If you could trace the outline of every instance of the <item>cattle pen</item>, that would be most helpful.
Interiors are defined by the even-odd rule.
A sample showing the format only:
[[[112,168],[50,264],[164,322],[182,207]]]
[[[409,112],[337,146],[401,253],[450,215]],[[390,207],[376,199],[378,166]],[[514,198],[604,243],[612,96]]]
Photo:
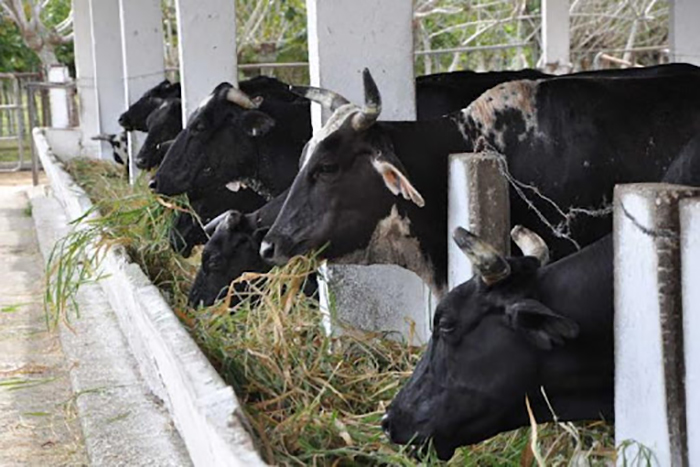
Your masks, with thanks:
[[[460,44],[432,40],[462,26],[449,25],[434,34],[424,31],[433,16],[468,11],[472,5],[416,0],[301,0],[303,31],[291,40],[306,58],[273,59],[268,41],[256,48],[257,64],[242,46],[262,23],[293,25],[300,12],[260,1],[240,20],[245,3],[231,0],[71,0],[76,76],[57,66],[52,83],[32,83],[28,91],[47,90],[42,109],[55,125],[41,126],[30,120],[34,172],[43,169],[48,183],[29,195],[46,268],[44,306],[48,327],[59,334],[65,353],[77,363],[68,371],[90,465],[408,465],[619,465],[700,466],[700,297],[695,285],[700,276],[700,106],[696,95],[676,96],[700,81],[700,1],[638,1],[626,46],[573,47],[588,17],[577,0],[519,1],[510,18],[492,18],[480,1],[478,30],[471,39],[465,29]],[[218,252],[252,252],[251,266],[217,286],[211,301],[192,297]],[[467,98],[455,89],[490,72],[489,63],[508,63],[533,77],[508,77]],[[670,111],[659,96],[650,96],[649,115],[637,118],[632,104],[617,115],[619,95],[638,97],[650,88],[669,90]],[[604,114],[577,114],[573,104],[545,122],[537,120],[538,91],[555,110],[559,82],[563,101],[579,102]],[[347,219],[318,215],[319,205],[347,206],[360,197],[377,221],[369,228],[353,210]],[[437,399],[486,407],[466,416],[414,398],[432,384],[445,391]],[[533,175],[506,152],[520,143],[533,158],[555,146],[561,159],[538,165]],[[152,116],[176,100],[176,123],[157,144],[146,140],[158,123]],[[449,350],[493,351],[505,341],[503,328],[520,340],[477,365]],[[623,141],[603,164],[585,154],[587,139]],[[313,198],[308,192],[369,170],[374,178],[346,183],[340,201],[335,191]],[[439,145],[448,149],[444,164],[412,164],[417,152]],[[479,44],[476,38],[515,19],[506,43]],[[151,99],[142,130],[125,124],[125,111]],[[665,34],[653,43],[634,42],[640,30],[656,32],[661,2]],[[369,248],[398,232],[403,256]],[[553,133],[581,123],[574,144],[551,144]],[[563,167],[561,180],[587,181],[569,194],[547,170]],[[482,54],[480,73],[458,75],[470,54]],[[587,197],[592,185],[618,176],[613,192]],[[254,153],[237,169],[246,175],[226,179],[237,153]],[[479,311],[479,324],[450,315],[459,307]],[[165,173],[177,153],[190,178]],[[202,200],[213,200],[234,205],[201,215]],[[440,189],[415,181],[432,170],[439,171]],[[341,154],[349,140],[355,159],[328,163],[329,154]],[[438,55],[451,58],[447,73],[431,75]],[[630,166],[626,148],[645,148],[639,165]],[[368,242],[327,233],[342,229],[366,234]],[[377,185],[394,204],[382,201],[366,202]],[[212,162],[207,141],[231,157]],[[300,249],[318,230],[327,235],[320,244]],[[143,147],[161,158],[144,170]],[[598,230],[582,241],[577,235],[590,220]],[[674,149],[668,160],[648,161],[665,146]],[[447,430],[428,418],[462,419]],[[444,88],[468,104],[444,103]],[[460,379],[446,361],[477,376]],[[537,225],[513,226],[512,218],[536,219]],[[284,253],[280,253],[300,231],[307,236]],[[448,397],[451,383],[471,396]],[[337,237],[349,243],[349,250],[336,255]],[[569,166],[558,163],[570,154],[584,154]],[[472,331],[489,345],[464,342]],[[431,256],[424,251],[445,244],[445,252]],[[573,297],[548,296],[550,286]],[[463,382],[483,378],[485,390]],[[420,230],[448,232],[438,240]],[[493,427],[485,423],[496,412],[501,418]],[[556,200],[585,200],[581,204],[561,205]],[[514,306],[509,300],[521,293],[527,298]],[[278,177],[267,185],[264,170]],[[436,217],[443,224],[425,228]],[[201,237],[189,245],[193,230]]]

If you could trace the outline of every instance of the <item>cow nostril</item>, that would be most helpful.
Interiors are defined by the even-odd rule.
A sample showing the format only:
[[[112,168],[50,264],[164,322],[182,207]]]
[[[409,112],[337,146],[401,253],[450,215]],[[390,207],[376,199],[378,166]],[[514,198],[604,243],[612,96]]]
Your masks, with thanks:
[[[149,181],[148,186],[148,188],[153,191],[155,191],[157,188],[157,182],[155,178],[153,178]]]
[[[275,247],[273,243],[264,240],[261,244],[259,254],[264,260],[269,261],[273,259],[274,255]]]

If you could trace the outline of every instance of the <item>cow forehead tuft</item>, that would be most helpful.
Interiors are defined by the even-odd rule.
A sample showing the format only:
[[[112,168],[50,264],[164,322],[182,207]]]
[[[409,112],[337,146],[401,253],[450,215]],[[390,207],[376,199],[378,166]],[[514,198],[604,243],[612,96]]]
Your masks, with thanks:
[[[314,154],[317,147],[320,143],[329,137],[339,129],[348,119],[361,110],[357,105],[350,103],[342,106],[335,110],[321,129],[315,133],[309,141],[305,149],[302,159],[301,168],[304,168]]]

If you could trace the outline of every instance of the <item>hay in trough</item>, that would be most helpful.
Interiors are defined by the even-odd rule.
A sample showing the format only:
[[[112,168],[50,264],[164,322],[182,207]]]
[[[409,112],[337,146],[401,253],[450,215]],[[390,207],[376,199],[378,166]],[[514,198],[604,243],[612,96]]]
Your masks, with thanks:
[[[328,336],[323,327],[317,298],[304,295],[303,286],[319,263],[314,257],[298,257],[282,268],[276,268],[266,274],[248,274],[237,280],[248,282],[248,287],[234,313],[230,313],[225,301],[208,308],[195,310],[187,307],[186,295],[196,270],[197,260],[184,260],[170,251],[168,233],[174,211],[188,208],[183,199],[166,199],[152,195],[141,179],[132,190],[124,180],[120,170],[109,163],[76,159],[67,168],[93,199],[103,217],[90,221],[100,244],[121,244],[162,291],[177,314],[226,381],[233,386],[249,417],[252,433],[265,460],[271,464],[292,465],[442,465],[431,453],[419,459],[411,449],[390,444],[380,429],[380,419],[388,405],[419,359],[422,350],[379,334],[350,331],[339,337]],[[447,466],[533,465],[538,461],[550,465],[605,465],[613,462],[615,453],[611,426],[599,422],[588,424],[540,424],[536,432],[525,428],[502,434],[475,446],[459,449]],[[61,255],[57,254],[54,264],[61,264]],[[77,261],[73,255],[65,259],[68,263]]]

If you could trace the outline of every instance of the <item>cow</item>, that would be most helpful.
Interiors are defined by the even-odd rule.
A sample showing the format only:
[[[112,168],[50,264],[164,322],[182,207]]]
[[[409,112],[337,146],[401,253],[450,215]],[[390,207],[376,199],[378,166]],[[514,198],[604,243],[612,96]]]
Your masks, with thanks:
[[[228,187],[215,186],[204,190],[198,190],[188,193],[189,203],[196,216],[183,212],[178,212],[171,228],[169,237],[171,248],[185,258],[190,256],[194,246],[206,243],[210,237],[204,231],[203,226],[211,221],[222,213],[234,208],[243,212],[252,212],[262,207],[266,203],[265,199],[249,189],[240,189],[232,192]]]
[[[118,123],[127,131],[138,131],[147,132],[148,129],[146,121],[151,112],[161,105],[164,100],[181,97],[181,88],[179,83],[172,83],[166,79],[149,90],[123,113],[119,116]]]
[[[151,187],[159,193],[169,195],[179,194],[199,187],[242,183],[269,199],[284,191],[290,184],[298,168],[298,155],[311,134],[309,101],[290,92],[287,85],[269,77],[258,77],[240,83],[240,90],[227,83],[219,84],[214,90],[191,115],[186,129],[179,134],[151,182]]]
[[[534,234],[515,227],[516,243],[522,246],[525,257],[502,258],[490,245],[463,229],[455,232],[455,240],[473,264],[477,272],[471,280],[455,288],[439,303],[434,317],[431,341],[412,375],[391,403],[382,421],[384,432],[393,442],[421,444],[430,439],[442,460],[451,457],[455,447],[479,442],[497,433],[530,424],[524,401],[527,394],[537,422],[553,420],[550,403],[559,420],[588,420],[613,417],[613,314],[613,235],[608,235],[573,255],[548,265],[546,244]],[[700,136],[699,132],[683,149],[660,181],[700,187]],[[544,388],[549,402],[544,400],[540,388]]]
[[[224,184],[235,180],[247,182],[269,197],[276,195],[289,186],[298,168],[299,156],[304,145],[311,138],[310,113],[307,101],[287,91],[287,85],[271,78],[260,78],[240,83],[241,91],[252,98],[263,97],[263,105],[258,110],[270,116],[269,126],[284,126],[284,131],[276,131],[269,134],[261,131],[257,138],[252,138],[244,127],[245,119],[239,121],[222,118],[227,114],[246,115],[246,109],[226,98],[231,86],[223,82],[192,119],[189,126],[197,126],[201,120],[210,130],[205,135],[186,129],[179,147],[171,152],[164,166],[158,171],[153,185],[158,192],[171,195],[187,191],[191,187],[214,183]],[[426,119],[445,114],[463,107],[492,86],[506,81],[529,78],[542,78],[550,76],[536,70],[485,73],[460,72],[423,76],[416,79],[418,119]],[[234,151],[230,150],[234,142],[238,142]],[[283,122],[284,119],[293,119],[296,123],[290,122]]]
[[[189,303],[192,307],[212,305],[215,301],[226,296],[231,282],[245,272],[266,272],[272,267],[259,256],[260,243],[264,234],[274,221],[286,196],[284,192],[256,211],[246,214],[236,210],[227,211],[206,225],[206,232],[210,237],[202,252],[201,264],[189,295]],[[235,297],[230,305],[234,305],[238,302]],[[242,290],[242,284],[237,291]]]
[[[91,137],[92,140],[97,141],[104,141],[110,144],[113,160],[118,164],[127,166],[127,174],[128,172],[128,144],[126,132],[122,132],[118,134],[101,134]]]
[[[420,445],[431,441],[439,458],[445,460],[452,456],[456,447],[479,442],[501,432],[530,424],[525,403],[527,395],[537,422],[551,421],[553,415],[539,388],[543,388],[559,421],[613,419],[614,366],[613,351],[613,282],[612,235],[607,236],[576,253],[549,265],[543,265],[544,251],[534,255],[525,249],[525,256],[505,258],[497,253],[490,245],[464,229],[458,228],[453,238],[478,271],[474,278],[451,291],[439,304],[435,312],[431,340],[413,373],[389,406],[382,420],[382,427],[389,439],[395,443]],[[514,232],[526,238],[535,235],[517,227]],[[541,239],[534,242],[545,245]]]
[[[313,88],[294,89],[334,111],[322,130],[305,147],[300,168],[281,211],[261,245],[261,256],[278,264],[297,254],[324,247],[323,254],[329,260],[359,264],[392,263],[417,272],[439,297],[445,293],[447,256],[447,166],[449,154],[476,151],[485,146],[503,155],[502,170],[511,182],[511,221],[515,224],[543,227],[540,215],[555,225],[566,219],[571,234],[562,239],[560,231],[545,225],[542,231],[556,259],[598,239],[611,229],[607,205],[615,183],[659,180],[685,142],[700,128],[700,74],[695,71],[623,78],[570,77],[506,82],[489,90],[463,110],[435,120],[419,122],[376,122],[381,109],[381,97],[369,72],[364,71],[365,107],[356,106],[332,91]],[[566,214],[570,207],[602,209],[580,220],[569,214],[563,220],[554,205]]]
[[[151,169],[159,166],[165,154],[162,144],[167,141],[174,140],[182,130],[181,98],[172,98],[161,101],[163,102],[147,116],[147,127],[148,133],[146,138],[135,159],[136,166],[140,169],[145,170]]]

